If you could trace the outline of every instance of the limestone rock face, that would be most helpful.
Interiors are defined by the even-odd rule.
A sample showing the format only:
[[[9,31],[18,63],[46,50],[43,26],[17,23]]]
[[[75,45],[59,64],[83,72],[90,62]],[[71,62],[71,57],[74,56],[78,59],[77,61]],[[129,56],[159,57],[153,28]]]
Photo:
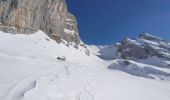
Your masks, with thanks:
[[[68,42],[75,42],[77,45],[79,42],[79,34],[77,29],[77,25],[76,18],[71,14],[67,11],[67,8],[65,0],[1,0],[0,3],[0,21],[3,25],[15,27],[16,28],[18,33],[21,33],[26,34],[31,33],[40,29],[40,30],[44,31],[47,35],[54,39],[58,42],[61,42],[62,39],[64,39]],[[65,33],[64,29],[65,31],[66,26],[71,27],[72,27],[69,34],[69,32]],[[69,19],[69,23],[68,21]]]

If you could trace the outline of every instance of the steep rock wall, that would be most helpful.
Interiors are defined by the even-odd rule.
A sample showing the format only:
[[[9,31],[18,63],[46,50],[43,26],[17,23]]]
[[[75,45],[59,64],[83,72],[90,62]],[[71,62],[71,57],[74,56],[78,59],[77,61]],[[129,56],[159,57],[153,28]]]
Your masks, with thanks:
[[[19,33],[25,34],[32,33],[35,31],[39,30],[39,29],[43,31],[49,36],[58,42],[61,42],[62,39],[66,40],[68,42],[74,42],[77,44],[79,44],[80,40],[78,31],[77,26],[77,22],[75,17],[67,11],[67,6],[65,0],[1,0],[0,3],[0,21],[2,24],[2,25],[14,27],[16,28],[16,32]],[[69,27],[72,27],[68,29],[70,30],[66,32],[65,33],[65,29]]]

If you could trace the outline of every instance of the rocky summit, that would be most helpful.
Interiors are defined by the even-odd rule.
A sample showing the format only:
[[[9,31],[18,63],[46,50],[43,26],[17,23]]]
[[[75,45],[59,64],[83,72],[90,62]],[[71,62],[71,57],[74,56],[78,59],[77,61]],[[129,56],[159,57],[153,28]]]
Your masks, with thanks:
[[[63,40],[62,39],[66,40],[68,42],[73,42],[77,44],[79,44],[80,41],[79,34],[77,27],[77,23],[76,18],[72,14],[68,12],[65,0],[0,0],[0,24],[1,22],[0,28],[2,31],[10,33],[19,33],[26,34],[35,32],[39,30],[41,30],[47,34],[50,37],[55,40],[59,43]]]
[[[163,58],[170,59],[170,47],[169,43],[165,40],[159,37],[151,35],[147,33],[141,33],[137,38],[133,39],[126,38],[122,40],[122,41],[118,46],[118,52],[120,52],[122,58],[129,59],[135,59],[137,58],[142,59],[146,59],[146,58],[154,56]]]

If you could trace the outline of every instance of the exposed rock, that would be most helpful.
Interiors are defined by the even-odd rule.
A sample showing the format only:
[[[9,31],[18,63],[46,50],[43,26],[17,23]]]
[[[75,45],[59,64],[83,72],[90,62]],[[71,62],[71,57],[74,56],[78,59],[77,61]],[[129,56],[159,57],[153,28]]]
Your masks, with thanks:
[[[60,60],[61,61],[66,61],[66,59],[63,55],[63,57],[57,57],[56,59]]]
[[[84,44],[80,44],[81,47],[87,48],[88,47]]]
[[[124,60],[124,64],[126,65],[130,65],[131,64],[128,60]]]
[[[121,54],[121,57],[125,59],[134,59],[138,58],[141,59],[145,59],[152,56],[162,57],[163,58],[170,59],[170,45],[166,41],[159,37],[151,35],[146,33],[143,33],[139,35],[139,37],[134,40],[131,39],[127,39],[127,38],[122,41],[120,45],[118,45],[118,50]]]
[[[86,47],[85,52],[85,54],[88,56],[90,56],[90,52]]]
[[[16,32],[19,33],[26,34],[31,33],[40,29],[40,30],[44,31],[47,35],[54,39],[58,42],[60,43],[62,39],[66,40],[68,42],[74,42],[77,44],[79,44],[80,39],[79,37],[79,33],[77,29],[77,25],[76,18],[71,14],[67,11],[67,7],[65,1],[66,0],[1,0],[0,3],[0,22],[4,25],[14,27],[16,28]],[[75,33],[74,34],[70,33],[67,33],[63,30],[66,28],[70,28],[68,29]]]
[[[147,58],[147,57],[152,55],[152,54],[148,48],[146,48],[143,46],[139,44],[132,40],[128,39],[124,39],[121,43],[121,45],[119,45],[118,50],[120,53],[121,51],[121,57],[125,59],[133,59],[138,58],[143,59]]]
[[[0,30],[6,33],[11,33],[15,34],[16,32],[16,28],[7,26],[5,25],[0,24]]]
[[[140,35],[139,33],[139,38],[148,40],[153,41],[158,41],[156,42],[161,41],[165,41],[163,39],[157,36],[152,35],[147,33],[141,33]]]
[[[67,16],[66,21],[65,19],[64,31],[62,35],[62,37],[66,40],[68,41],[66,42],[76,42],[74,43],[78,44],[80,43],[80,39],[79,32],[77,26],[77,21],[75,16],[70,13],[68,13]]]

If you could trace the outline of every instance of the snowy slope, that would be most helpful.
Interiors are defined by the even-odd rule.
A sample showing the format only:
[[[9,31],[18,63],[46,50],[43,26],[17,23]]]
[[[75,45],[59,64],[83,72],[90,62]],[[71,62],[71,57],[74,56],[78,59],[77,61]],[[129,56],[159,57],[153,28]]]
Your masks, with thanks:
[[[85,54],[85,50],[82,46],[77,49],[72,46],[68,47],[62,44],[58,44],[43,33],[40,31],[34,34],[28,35],[19,34],[15,35],[0,32],[0,93],[0,100],[170,100],[170,81],[166,80],[144,78],[129,74],[119,70],[112,70],[108,69],[109,65],[113,64],[116,61],[106,61],[102,59],[95,55],[98,50],[90,48],[95,53],[88,56]],[[63,55],[66,59],[66,61],[60,61],[55,58],[59,57],[63,57]],[[163,70],[170,73],[170,69],[159,68],[159,70]],[[134,62],[137,66],[139,64]],[[149,67],[155,67],[154,65]]]
[[[120,56],[118,52],[116,52],[117,50],[117,46],[115,45],[107,45],[103,46],[89,45],[88,48],[90,49],[91,53],[92,53],[100,58],[104,60],[111,60],[116,59],[121,57],[118,56]]]
[[[147,78],[154,79],[166,80],[170,80],[170,71],[169,69],[167,70],[153,66],[142,63],[137,62],[129,60],[118,59],[114,61],[113,64],[111,64],[108,68],[110,69],[119,70],[127,73],[133,75]]]

